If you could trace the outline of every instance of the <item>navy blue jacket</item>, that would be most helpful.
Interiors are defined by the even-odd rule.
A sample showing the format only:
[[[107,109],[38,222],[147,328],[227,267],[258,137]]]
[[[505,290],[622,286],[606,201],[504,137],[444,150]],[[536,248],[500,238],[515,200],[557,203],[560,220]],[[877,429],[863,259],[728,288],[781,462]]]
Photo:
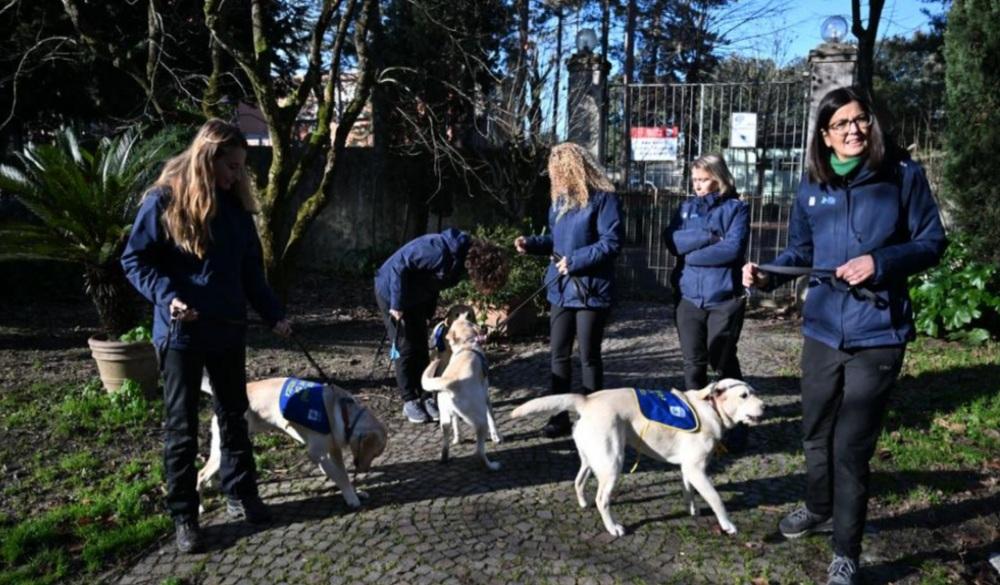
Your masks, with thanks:
[[[543,282],[552,281],[548,288],[547,298],[553,305],[571,308],[604,308],[610,306],[614,299],[615,287],[615,260],[619,252],[622,228],[620,221],[621,214],[619,198],[613,193],[603,192],[592,192],[586,206],[566,212],[559,218],[557,205],[551,206],[549,212],[550,235],[526,237],[526,250],[533,254],[550,254],[554,252],[568,259],[569,276],[557,277],[558,273],[554,261],[549,264]]]
[[[252,216],[234,197],[224,193],[217,193],[216,215],[209,222],[212,238],[203,260],[183,251],[170,240],[161,220],[170,196],[167,190],[155,190],[146,195],[139,210],[121,260],[126,275],[135,288],[154,305],[153,339],[157,347],[162,347],[169,328],[169,304],[176,296],[199,313],[199,320],[181,323],[171,338],[170,348],[212,351],[231,349],[245,344],[247,300],[270,326],[284,318],[284,312],[264,278],[260,242]]]
[[[375,286],[377,294],[387,301],[390,309],[403,310],[432,301],[436,302],[440,290],[456,286],[463,274],[465,260],[471,241],[468,235],[454,228],[449,228],[438,234],[428,234],[415,238],[401,247],[385,261],[375,274]]]
[[[906,278],[938,264],[947,244],[937,206],[921,166],[907,158],[901,161],[887,160],[877,172],[863,166],[842,185],[817,184],[804,177],[800,185],[789,226],[789,246],[771,263],[784,266],[809,266],[832,271],[851,259],[868,254],[874,258],[875,274],[862,285],[876,294],[883,302],[876,303],[848,290],[845,284],[837,280],[812,277],[803,313],[803,334],[833,348],[856,348],[902,345],[916,337]],[[787,280],[772,274],[773,287]]]
[[[745,262],[749,233],[749,207],[735,196],[722,196],[718,192],[702,196],[693,196],[682,202],[664,233],[664,241],[669,251],[679,259],[671,277],[675,292],[700,308],[708,308],[730,300],[742,293],[741,270]]]

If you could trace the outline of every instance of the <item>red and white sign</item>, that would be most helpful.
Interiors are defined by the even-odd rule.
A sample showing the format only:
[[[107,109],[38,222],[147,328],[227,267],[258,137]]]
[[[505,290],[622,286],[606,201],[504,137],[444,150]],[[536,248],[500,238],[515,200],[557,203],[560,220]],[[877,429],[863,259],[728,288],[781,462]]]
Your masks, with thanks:
[[[630,129],[632,160],[637,161],[677,161],[677,155],[679,130],[678,126],[656,126],[654,127],[634,127]]]

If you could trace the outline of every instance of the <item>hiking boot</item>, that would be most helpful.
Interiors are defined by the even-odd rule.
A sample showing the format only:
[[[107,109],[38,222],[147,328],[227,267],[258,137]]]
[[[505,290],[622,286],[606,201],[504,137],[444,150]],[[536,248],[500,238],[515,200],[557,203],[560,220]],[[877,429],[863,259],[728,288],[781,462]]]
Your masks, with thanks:
[[[428,416],[434,421],[439,421],[440,417],[439,411],[436,403],[436,399],[432,397],[427,397],[423,402],[423,407]]]
[[[833,528],[831,516],[825,516],[813,513],[804,506],[795,510],[783,518],[779,524],[779,531],[787,538],[792,539],[818,532],[832,532]]]
[[[252,496],[239,499],[231,497],[227,497],[227,507],[226,512],[229,517],[234,520],[243,519],[249,524],[258,525],[270,523],[273,518],[270,510],[258,496]]]
[[[542,434],[547,438],[552,439],[570,435],[572,431],[572,423],[569,416],[569,413],[564,411],[550,418],[546,425],[542,429]]]
[[[405,402],[403,408],[403,415],[412,423],[426,423],[432,421],[419,400],[414,399]]]
[[[176,545],[179,552],[186,554],[201,552],[203,549],[203,537],[197,520],[180,519],[175,522]]]
[[[827,585],[856,585],[860,582],[857,576],[858,568],[858,559],[839,555],[835,555],[833,560],[828,568],[828,576]]]

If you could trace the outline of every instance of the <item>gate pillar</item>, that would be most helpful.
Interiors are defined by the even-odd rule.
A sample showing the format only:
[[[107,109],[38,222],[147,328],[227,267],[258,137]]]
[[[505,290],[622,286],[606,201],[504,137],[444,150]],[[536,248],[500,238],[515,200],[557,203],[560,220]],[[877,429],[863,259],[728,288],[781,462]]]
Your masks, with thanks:
[[[810,100],[807,145],[811,144],[816,111],[820,100],[830,91],[839,87],[853,85],[857,66],[858,53],[855,45],[836,42],[825,42],[810,51],[808,59],[810,79]]]
[[[603,67],[605,76],[611,65],[598,55],[588,51],[579,51],[568,59],[567,66],[569,74],[568,89],[568,140],[578,144],[588,151],[599,161],[604,161],[603,149],[606,142],[605,129],[601,123],[602,101],[606,95],[601,84]]]

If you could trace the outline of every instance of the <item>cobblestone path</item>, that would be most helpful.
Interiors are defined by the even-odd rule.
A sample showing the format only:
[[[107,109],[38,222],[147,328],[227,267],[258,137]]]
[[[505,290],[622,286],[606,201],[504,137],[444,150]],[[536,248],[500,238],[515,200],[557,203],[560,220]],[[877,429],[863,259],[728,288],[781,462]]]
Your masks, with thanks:
[[[537,433],[544,419],[510,419],[509,412],[547,386],[548,348],[538,341],[491,367],[492,395],[504,443],[488,446],[492,458],[504,466],[499,472],[487,472],[473,456],[474,446],[469,438],[452,449],[452,461],[444,466],[438,462],[440,439],[436,425],[408,425],[395,410],[379,413],[391,428],[389,447],[374,469],[358,483],[371,497],[360,512],[349,512],[336,488],[305,461],[286,479],[262,484],[262,494],[277,516],[275,523],[260,530],[228,521],[217,507],[202,517],[210,549],[205,555],[177,555],[170,537],[118,579],[122,584],[176,582],[215,584],[242,583],[719,583],[811,582],[824,576],[830,550],[822,537],[787,543],[774,533],[778,519],[798,502],[802,484],[796,378],[775,365],[777,355],[787,364],[801,343],[797,334],[786,327],[776,330],[760,322],[748,321],[739,349],[744,373],[769,406],[765,423],[752,430],[749,451],[740,457],[723,456],[711,465],[711,476],[740,532],[734,536],[721,535],[713,515],[701,499],[702,515],[694,519],[685,513],[678,469],[643,458],[636,473],[622,475],[612,503],[617,517],[629,530],[626,536],[613,540],[604,530],[596,509],[578,509],[572,485],[579,463],[571,440],[548,441]],[[605,340],[606,386],[670,387],[681,382],[681,359],[667,306],[636,303],[617,308]],[[631,467],[635,455],[630,451],[626,467]]]

